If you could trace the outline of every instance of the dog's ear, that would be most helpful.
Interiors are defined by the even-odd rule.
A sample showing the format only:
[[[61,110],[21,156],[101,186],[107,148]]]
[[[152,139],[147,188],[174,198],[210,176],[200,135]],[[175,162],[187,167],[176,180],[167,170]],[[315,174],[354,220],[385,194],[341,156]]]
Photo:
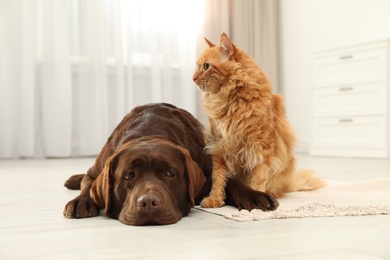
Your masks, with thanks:
[[[90,191],[90,195],[94,202],[98,205],[104,209],[106,216],[108,214],[111,204],[111,191],[110,193],[112,182],[113,174],[115,170],[116,166],[116,158],[118,154],[115,154],[110,157],[107,160],[102,171],[93,183]]]
[[[203,172],[198,165],[192,158],[190,154],[187,150],[180,146],[176,146],[176,148],[180,150],[183,155],[184,155],[187,169],[188,177],[187,181],[188,183],[187,188],[188,186],[188,196],[189,196],[192,207],[195,205],[195,198],[200,191],[206,181],[206,179]]]
[[[206,181],[203,171],[199,168],[198,164],[194,162],[191,158],[186,156],[186,161],[188,176],[188,193],[191,203],[192,207],[194,206],[195,202],[195,198],[200,191]]]
[[[186,164],[187,172],[187,180],[188,194],[191,204],[192,208],[195,204],[195,198],[200,191],[206,181],[206,179],[203,172],[198,165],[192,158],[188,150],[183,148],[182,146],[175,144],[171,142],[162,142],[169,146],[173,147],[179,150],[184,156]]]

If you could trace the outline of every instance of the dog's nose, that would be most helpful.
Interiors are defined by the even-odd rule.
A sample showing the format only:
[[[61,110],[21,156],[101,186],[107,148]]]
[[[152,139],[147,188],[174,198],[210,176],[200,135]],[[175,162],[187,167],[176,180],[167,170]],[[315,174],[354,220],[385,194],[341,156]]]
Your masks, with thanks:
[[[141,210],[147,212],[152,213],[159,207],[160,203],[160,198],[157,196],[153,194],[142,194],[137,200],[139,210]]]

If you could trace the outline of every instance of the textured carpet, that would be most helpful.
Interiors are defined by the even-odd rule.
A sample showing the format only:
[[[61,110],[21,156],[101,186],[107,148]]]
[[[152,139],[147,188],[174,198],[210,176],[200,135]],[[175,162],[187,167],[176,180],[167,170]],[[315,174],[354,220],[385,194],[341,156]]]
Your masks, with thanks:
[[[230,206],[225,206],[221,208],[209,209],[201,208],[197,205],[196,209],[210,213],[223,216],[229,219],[240,221],[252,221],[270,219],[301,218],[312,217],[328,217],[351,216],[360,216],[386,214],[390,214],[390,178],[386,178],[360,182],[349,182],[327,181],[327,186],[319,190],[306,192],[295,192],[289,193],[284,197],[279,199],[280,204],[279,208],[274,211],[264,212],[260,210],[254,210],[250,211],[244,210],[239,211],[237,208]]]

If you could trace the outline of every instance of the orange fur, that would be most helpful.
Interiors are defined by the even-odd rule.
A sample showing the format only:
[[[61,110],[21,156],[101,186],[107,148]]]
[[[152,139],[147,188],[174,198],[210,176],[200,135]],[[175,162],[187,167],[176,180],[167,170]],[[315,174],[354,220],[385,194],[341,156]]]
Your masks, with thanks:
[[[235,46],[230,40],[226,34],[221,34],[219,45],[215,45],[206,39],[208,46],[200,56],[197,63],[197,70],[192,78],[203,92],[203,104],[210,122],[210,133],[207,138],[208,147],[213,159],[214,168],[212,177],[213,185],[209,196],[202,201],[201,206],[206,207],[221,207],[225,198],[224,189],[228,178],[232,176],[238,176],[255,189],[280,197],[286,192],[301,190],[312,190],[324,186],[324,182],[312,175],[311,171],[306,171],[295,173],[295,159],[293,153],[295,139],[292,129],[287,120],[281,95],[273,95],[270,83],[267,77],[251,56]]]

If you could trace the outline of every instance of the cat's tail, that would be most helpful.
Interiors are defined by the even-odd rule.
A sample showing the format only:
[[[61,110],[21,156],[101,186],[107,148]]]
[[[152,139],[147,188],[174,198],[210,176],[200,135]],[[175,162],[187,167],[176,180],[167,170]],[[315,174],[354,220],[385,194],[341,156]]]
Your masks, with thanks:
[[[309,169],[301,169],[296,172],[292,177],[288,184],[287,183],[287,188],[286,192],[301,191],[309,191],[318,189],[323,187],[326,186],[326,182],[324,180],[317,176],[315,176],[314,171],[313,171]]]

